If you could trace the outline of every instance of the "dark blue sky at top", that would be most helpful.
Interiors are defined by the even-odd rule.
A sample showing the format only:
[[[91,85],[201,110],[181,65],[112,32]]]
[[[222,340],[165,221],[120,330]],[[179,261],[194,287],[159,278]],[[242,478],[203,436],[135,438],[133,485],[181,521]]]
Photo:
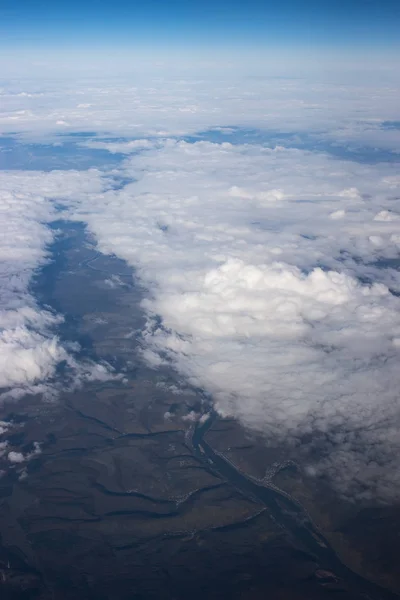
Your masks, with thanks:
[[[202,45],[231,43],[260,44],[266,45],[279,43],[290,45],[313,43],[333,45],[349,44],[376,45],[386,47],[399,42],[400,32],[400,0],[185,0],[0,0],[0,34],[3,45],[39,44],[43,45],[100,43],[105,44],[128,44],[137,45],[143,43],[150,45],[193,43]]]

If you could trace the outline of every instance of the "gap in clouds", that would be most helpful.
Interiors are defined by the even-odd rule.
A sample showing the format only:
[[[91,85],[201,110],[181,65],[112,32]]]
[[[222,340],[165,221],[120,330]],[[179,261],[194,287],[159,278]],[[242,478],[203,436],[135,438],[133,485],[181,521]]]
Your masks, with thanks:
[[[244,127],[230,126],[222,126],[206,130],[187,136],[169,136],[169,139],[183,140],[189,143],[194,143],[198,141],[206,141],[219,144],[228,143],[235,145],[254,144],[272,148],[279,146],[287,148],[300,149],[321,153],[326,153],[341,160],[348,160],[368,164],[376,164],[382,162],[400,162],[400,152],[396,150],[400,145],[400,137],[393,150],[385,149],[385,142],[381,148],[377,139],[375,148],[368,145],[342,143],[338,141],[328,141],[324,139],[326,132],[311,134],[299,131],[283,133],[276,130],[248,129]],[[116,161],[121,160],[125,154],[135,154],[162,143],[162,138],[137,138],[97,136],[84,135],[85,141],[80,142],[80,146],[94,150],[98,150],[100,160],[105,149],[111,153]],[[62,135],[68,139],[67,134]]]
[[[103,150],[92,151],[90,148],[77,144],[72,133],[66,139],[54,137],[49,140],[42,140],[35,143],[28,143],[17,136],[13,137],[0,137],[0,170],[33,170],[47,172],[54,170],[64,170],[68,169],[79,170],[86,170],[94,167],[111,168],[120,162],[122,155],[114,155]]]
[[[54,231],[54,242],[48,249],[51,258],[46,265],[31,279],[30,290],[41,308],[50,309],[65,316],[57,328],[57,334],[64,345],[76,349],[75,356],[81,365],[104,366],[105,373],[117,381],[123,377],[113,377],[112,372],[116,375],[127,367],[111,353],[99,356],[93,337],[85,328],[85,320],[89,314],[94,315],[106,312],[110,302],[109,295],[114,296],[114,290],[122,286],[129,286],[126,280],[133,280],[132,270],[114,257],[114,267],[119,269],[119,274],[101,275],[101,269],[97,266],[100,258],[94,238],[89,234],[85,223],[66,220],[61,212],[60,219],[52,222],[49,227]],[[62,379],[62,370],[68,369],[68,365],[59,365],[58,377]],[[71,370],[70,377],[76,377],[79,386],[79,374]],[[93,279],[88,281],[88,273],[93,273]],[[136,315],[131,321],[140,320],[140,315]],[[93,288],[88,294],[90,285]],[[100,278],[100,284],[95,277]],[[61,287],[60,280],[64,282]]]
[[[269,130],[249,129],[227,125],[223,127],[217,127],[207,131],[202,131],[182,139],[190,143],[203,140],[215,143],[230,143],[235,145],[250,144],[261,145],[272,148],[278,146],[289,148],[301,149],[315,152],[326,153],[341,160],[349,160],[367,164],[376,164],[380,162],[400,162],[400,135],[396,138],[393,150],[385,149],[386,135],[382,139],[384,147],[380,147],[378,138],[375,142],[376,146],[362,145],[362,141],[358,144],[350,144],[346,141],[341,142],[336,140],[329,141],[325,138],[328,132],[318,132],[311,134],[300,131],[287,132],[283,133],[278,130]],[[381,128],[379,126],[374,130],[379,132]],[[382,129],[388,128],[382,124]]]
[[[87,378],[115,376],[107,368],[89,361],[78,362],[75,357],[79,347],[76,341],[64,343],[59,334],[64,318],[51,307],[39,303],[32,286],[33,278],[52,258],[50,250],[56,233],[51,224],[59,215],[63,201],[77,198],[82,194],[102,189],[103,184],[97,172],[57,171],[46,173],[39,171],[0,171],[0,209],[5,225],[0,246],[1,262],[0,276],[2,281],[1,291],[0,336],[0,386],[2,390],[2,398],[17,399],[27,394],[36,394],[50,399],[59,392],[60,384],[74,386]],[[60,381],[60,369],[68,373],[67,381]]]
[[[53,240],[48,249],[48,262],[36,271],[30,281],[29,292],[35,298],[38,309],[65,316],[52,333],[57,336],[60,345],[68,350],[67,360],[61,361],[56,365],[53,378],[44,382],[41,390],[35,395],[26,393],[15,407],[12,397],[8,396],[1,405],[0,438],[0,477],[8,476],[10,481],[27,477],[39,464],[37,454],[29,446],[34,441],[45,454],[51,444],[47,431],[49,423],[59,432],[69,423],[64,418],[73,405],[79,413],[81,402],[93,401],[97,393],[108,389],[120,394],[126,394],[127,383],[136,380],[138,368],[137,352],[139,331],[143,328],[144,319],[140,309],[141,291],[134,283],[132,269],[115,257],[111,258],[100,255],[84,223],[62,220],[64,212],[58,212],[59,219],[50,223],[49,227],[53,234]],[[52,386],[57,398],[50,398],[43,393]],[[140,377],[144,380],[148,375],[149,369],[141,366]],[[94,412],[102,410],[93,406]]]

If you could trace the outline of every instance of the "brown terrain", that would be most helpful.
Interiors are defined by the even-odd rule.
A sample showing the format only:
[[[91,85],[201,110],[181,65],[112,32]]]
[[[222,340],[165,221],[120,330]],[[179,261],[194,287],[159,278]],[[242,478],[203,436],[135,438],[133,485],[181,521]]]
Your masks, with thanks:
[[[0,467],[5,472],[0,480],[0,593],[2,599],[76,600],[195,599],[294,600],[376,598],[395,598],[369,581],[400,593],[400,577],[397,565],[400,547],[400,512],[397,508],[361,507],[340,501],[328,487],[306,479],[288,450],[267,447],[266,441],[255,437],[234,421],[215,418],[203,439],[238,471],[237,479],[231,478],[193,442],[194,424],[187,416],[193,411],[199,414],[209,411],[208,401],[199,392],[180,387],[173,372],[149,370],[141,361],[138,352],[143,315],[139,307],[142,291],[133,281],[131,270],[116,258],[99,256],[80,226],[64,226],[64,232],[53,249],[58,260],[37,276],[35,293],[68,318],[61,335],[80,340],[86,356],[110,361],[126,378],[105,383],[91,382],[75,392],[66,392],[51,403],[32,396],[0,407],[0,419],[12,424],[5,436],[13,451],[30,453],[38,441],[42,450],[27,462],[11,464],[3,455]],[[276,503],[283,516],[281,521],[257,492],[249,491],[239,475],[283,490]],[[284,520],[290,509],[284,494],[300,503],[314,524],[315,546],[311,547],[301,529],[300,515]],[[325,541],[344,568],[339,574],[323,553]]]

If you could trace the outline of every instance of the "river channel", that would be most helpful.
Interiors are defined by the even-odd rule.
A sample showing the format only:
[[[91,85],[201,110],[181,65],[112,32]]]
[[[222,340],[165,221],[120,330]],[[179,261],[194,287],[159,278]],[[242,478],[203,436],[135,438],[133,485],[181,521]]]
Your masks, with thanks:
[[[204,438],[207,432],[218,419],[218,415],[213,411],[209,419],[202,424],[197,423],[192,436],[192,443],[195,455],[222,476],[246,496],[256,499],[266,507],[271,517],[285,532],[291,539],[314,557],[321,570],[329,572],[336,578],[343,581],[356,598],[364,598],[370,600],[394,600],[400,596],[375,584],[360,576],[345,565],[313,522],[307,512],[298,501],[293,499],[273,486],[257,482],[240,471],[229,461],[220,454],[214,451]]]

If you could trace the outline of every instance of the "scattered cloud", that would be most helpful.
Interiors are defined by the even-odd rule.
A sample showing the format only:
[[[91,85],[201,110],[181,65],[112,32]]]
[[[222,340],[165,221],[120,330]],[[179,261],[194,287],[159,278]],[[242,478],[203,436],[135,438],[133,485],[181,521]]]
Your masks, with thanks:
[[[42,452],[41,448],[40,443],[34,441],[33,446],[31,451],[24,454],[24,453],[16,451],[10,451],[7,456],[8,461],[13,464],[21,464],[26,462],[41,454]]]
[[[201,414],[198,413],[193,410],[186,414],[187,415],[182,416],[182,420],[185,421],[192,422],[196,422],[200,420]]]
[[[105,285],[110,288],[112,289],[116,289],[117,288],[122,287],[125,285],[120,276],[116,275],[110,275],[112,276],[104,280]]]
[[[121,153],[119,154],[129,154],[148,149],[152,148],[158,145],[156,140],[141,139],[137,139],[126,142],[119,142],[89,141],[82,143],[81,145],[88,148],[106,150],[113,154]]]
[[[10,451],[12,452],[9,452],[8,457],[9,462],[13,463],[14,464],[18,464],[22,463],[26,460],[24,455],[22,453],[14,451]]]

